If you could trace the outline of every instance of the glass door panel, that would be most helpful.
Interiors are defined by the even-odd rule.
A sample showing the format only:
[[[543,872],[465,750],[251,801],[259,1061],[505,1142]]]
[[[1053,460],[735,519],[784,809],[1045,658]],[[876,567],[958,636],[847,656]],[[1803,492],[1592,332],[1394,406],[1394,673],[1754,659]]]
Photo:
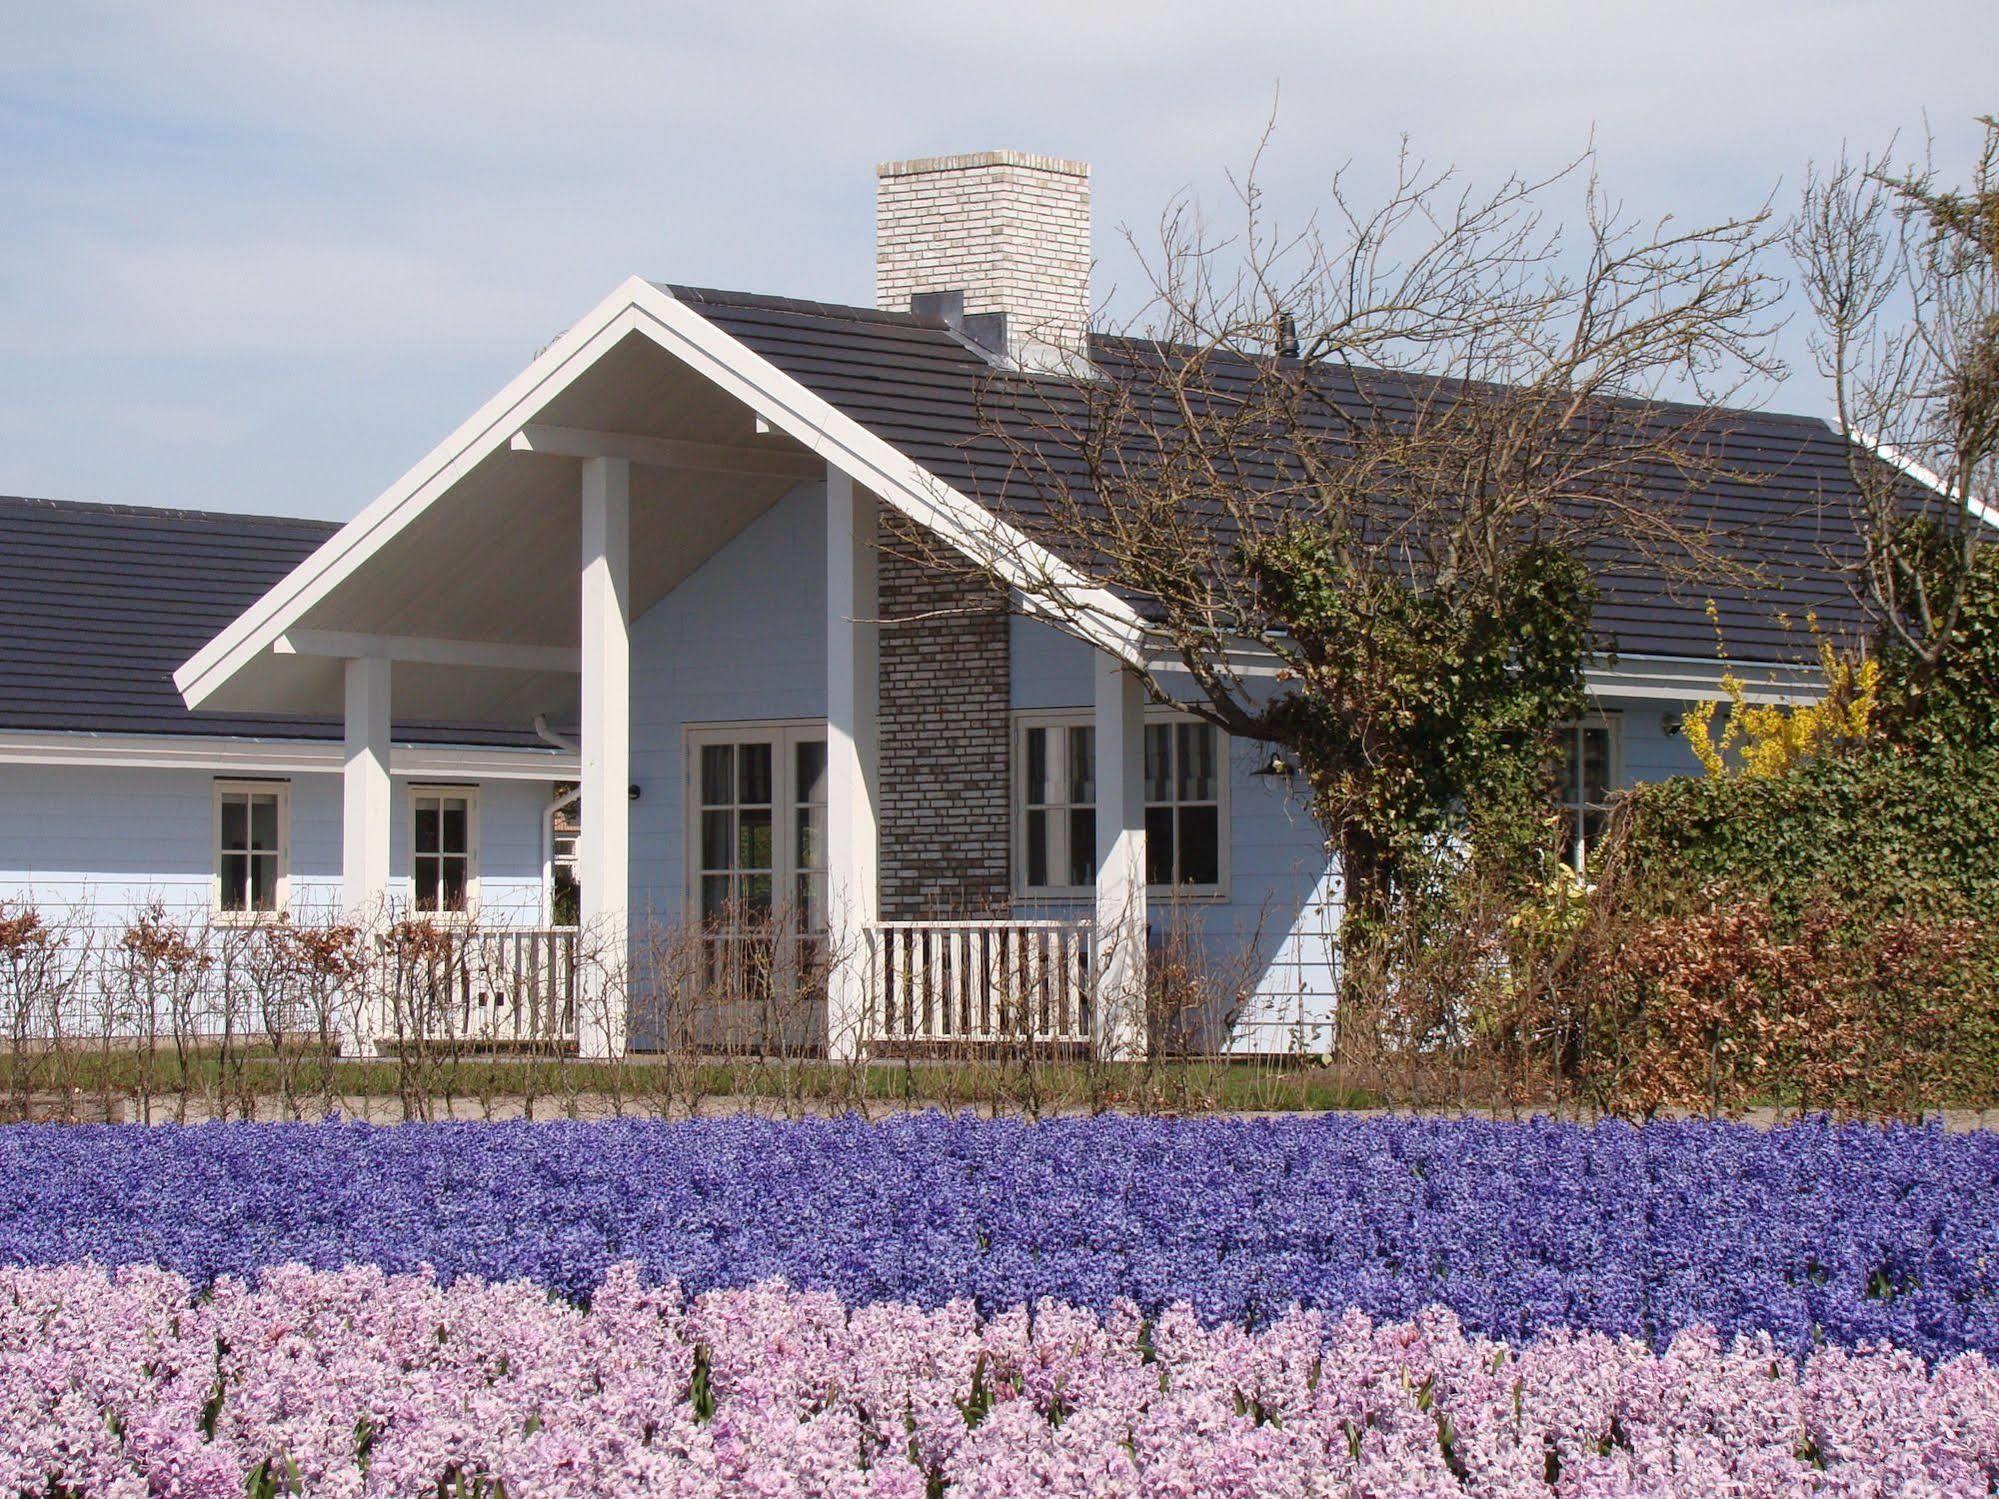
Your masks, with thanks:
[[[690,766],[694,825],[689,830],[691,885],[703,929],[708,997],[725,1005],[735,1001],[736,1044],[751,1044],[750,1027],[758,1038],[793,1029],[778,1017],[791,1014],[788,1002],[816,991],[826,917],[826,752],[823,730],[745,728],[695,745]]]

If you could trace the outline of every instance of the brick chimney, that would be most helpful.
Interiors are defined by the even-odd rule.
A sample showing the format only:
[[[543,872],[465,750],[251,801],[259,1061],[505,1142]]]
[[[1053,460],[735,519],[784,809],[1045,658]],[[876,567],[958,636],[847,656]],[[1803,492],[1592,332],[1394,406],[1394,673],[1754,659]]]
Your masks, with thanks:
[[[1069,368],[1087,355],[1090,243],[1089,168],[1083,163],[1018,151],[994,151],[879,164],[877,168],[877,306],[883,310],[914,310],[943,314],[975,342],[1027,369]]]

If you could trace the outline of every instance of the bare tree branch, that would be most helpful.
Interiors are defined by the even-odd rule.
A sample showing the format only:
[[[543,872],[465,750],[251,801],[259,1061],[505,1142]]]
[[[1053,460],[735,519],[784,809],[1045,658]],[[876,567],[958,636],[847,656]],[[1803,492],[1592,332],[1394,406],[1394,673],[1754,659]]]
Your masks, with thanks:
[[[1855,589],[1893,645],[1933,671],[1961,616],[1963,580],[1988,539],[1975,502],[1999,492],[1999,120],[1984,118],[1985,137],[1967,190],[1941,188],[1930,140],[1920,163],[1896,168],[1894,142],[1880,152],[1812,171],[1787,238],[1818,326],[1811,344],[1817,367],[1831,388],[1840,428],[1856,440],[1847,461],[1864,508],[1867,546]],[[1909,464],[1929,471],[1935,487],[1910,482]],[[1952,565],[1937,568],[1939,538]]]

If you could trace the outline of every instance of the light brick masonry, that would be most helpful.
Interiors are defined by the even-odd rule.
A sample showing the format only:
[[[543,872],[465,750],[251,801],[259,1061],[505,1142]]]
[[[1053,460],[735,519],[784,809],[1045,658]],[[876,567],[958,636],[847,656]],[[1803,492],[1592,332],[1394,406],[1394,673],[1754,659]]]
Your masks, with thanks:
[[[1091,255],[1089,166],[1033,153],[997,151],[886,163],[877,167],[877,307],[904,312],[915,293],[963,290],[967,314],[1006,313],[1009,341],[1017,358],[1025,345],[1042,344],[1075,354],[1085,353]]]
[[[885,920],[988,916],[1010,903],[1010,636],[1005,597],[976,572],[891,530],[884,540],[880,571],[880,905]],[[877,306],[904,312],[916,293],[963,291],[965,314],[1005,313],[1010,355],[1042,367],[1036,348],[1086,353],[1091,253],[1089,168],[1082,163],[1011,150],[885,163],[877,168]]]

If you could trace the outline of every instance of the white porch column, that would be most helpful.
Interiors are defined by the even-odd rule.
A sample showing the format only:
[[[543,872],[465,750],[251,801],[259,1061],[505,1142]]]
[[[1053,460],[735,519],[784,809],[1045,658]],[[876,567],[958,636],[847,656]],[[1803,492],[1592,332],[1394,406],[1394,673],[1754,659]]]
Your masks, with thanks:
[[[1144,793],[1144,696],[1138,678],[1111,654],[1095,652],[1095,747],[1097,878],[1095,904],[1096,1039],[1099,1055],[1109,1060],[1141,1059],[1146,1053],[1145,995],[1147,950],[1145,797]]]
[[[343,898],[348,915],[366,925],[385,916],[390,874],[390,818],[391,663],[386,659],[349,659],[345,664],[345,700],[343,782]]]
[[[581,893],[579,1051],[583,1057],[606,1058],[623,1054],[629,1010],[625,988],[628,963],[630,729],[629,568],[630,465],[626,459],[596,457],[582,462],[581,553],[581,758],[579,878]]]
[[[878,845],[877,813],[878,747],[878,504],[873,495],[856,488],[850,476],[829,465],[827,476],[827,826],[829,974],[827,988],[827,1054],[837,1061],[866,1056],[872,971],[868,926],[877,919]]]
[[[345,661],[342,854],[343,904],[347,918],[358,929],[365,953],[371,953],[374,931],[389,919],[391,810],[390,754],[392,665],[386,658],[360,658]],[[348,1038],[360,1054],[371,1055],[388,1028],[380,996],[370,981],[350,1013],[358,1034]]]

